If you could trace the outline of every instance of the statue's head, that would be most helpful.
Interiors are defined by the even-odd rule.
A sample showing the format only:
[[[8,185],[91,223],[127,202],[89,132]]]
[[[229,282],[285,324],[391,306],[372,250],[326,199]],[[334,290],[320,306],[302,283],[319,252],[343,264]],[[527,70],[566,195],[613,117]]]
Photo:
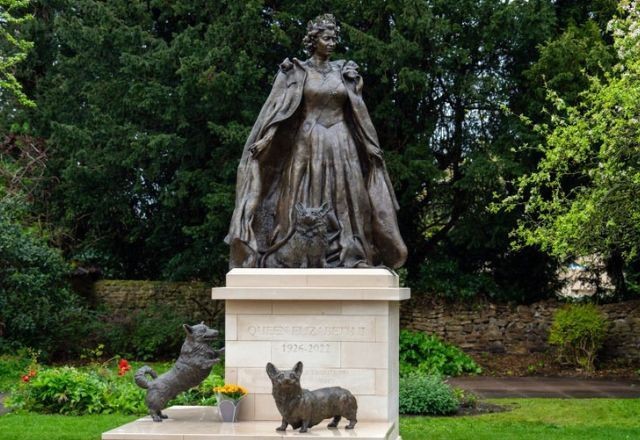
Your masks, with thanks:
[[[332,51],[339,37],[340,29],[336,22],[335,17],[331,14],[323,14],[308,22],[307,27],[307,33],[303,39],[303,43],[306,52],[310,55],[314,54],[319,45],[324,49],[329,49]]]

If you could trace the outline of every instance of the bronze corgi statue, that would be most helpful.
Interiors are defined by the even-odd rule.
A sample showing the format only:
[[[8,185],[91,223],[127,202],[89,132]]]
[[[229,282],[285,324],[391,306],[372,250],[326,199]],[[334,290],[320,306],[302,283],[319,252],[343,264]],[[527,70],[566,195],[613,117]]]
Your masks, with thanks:
[[[180,355],[174,366],[167,372],[159,376],[153,369],[146,365],[140,368],[135,374],[135,383],[142,388],[147,389],[146,404],[153,421],[162,422],[167,416],[161,412],[169,401],[180,393],[198,385],[208,377],[214,364],[220,361],[220,354],[225,350],[215,350],[208,344],[217,338],[218,331],[208,327],[203,323],[192,326],[183,325],[186,334],[186,338],[181,349]],[[151,376],[152,380],[147,379],[146,375]]]
[[[273,388],[272,393],[279,411],[282,417],[282,424],[275,430],[284,432],[289,424],[294,429],[300,428],[300,433],[307,432],[309,428],[320,423],[323,419],[334,418],[327,427],[336,428],[342,416],[350,421],[345,429],[353,429],[357,422],[357,401],[351,392],[340,387],[329,387],[311,391],[300,388],[300,378],[303,368],[302,362],[298,362],[292,370],[279,371],[272,363],[267,363],[266,370],[268,375],[272,382]]]

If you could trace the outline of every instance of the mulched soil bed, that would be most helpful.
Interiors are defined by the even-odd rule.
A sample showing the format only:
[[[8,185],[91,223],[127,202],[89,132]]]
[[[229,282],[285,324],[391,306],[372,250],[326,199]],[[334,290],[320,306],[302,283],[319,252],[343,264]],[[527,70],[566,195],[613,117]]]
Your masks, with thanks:
[[[503,412],[510,411],[515,407],[512,405],[499,405],[482,401],[480,401],[473,407],[460,407],[455,415],[456,416],[465,416],[480,415],[494,413],[498,413]]]
[[[499,405],[482,401],[478,401],[474,407],[460,407],[455,414],[447,415],[431,415],[428,417],[445,418],[458,417],[479,415],[511,411],[519,406],[516,404]],[[420,415],[412,415],[402,414],[402,417],[408,418],[415,417],[424,417]]]
[[[582,370],[558,363],[553,355],[546,353],[514,354],[474,353],[468,353],[483,369],[482,375],[499,377],[510,376],[518,377],[535,376],[578,377],[609,377],[640,378],[639,372],[640,365],[622,365],[618,362],[612,361],[606,361],[596,366],[597,370],[590,374]]]

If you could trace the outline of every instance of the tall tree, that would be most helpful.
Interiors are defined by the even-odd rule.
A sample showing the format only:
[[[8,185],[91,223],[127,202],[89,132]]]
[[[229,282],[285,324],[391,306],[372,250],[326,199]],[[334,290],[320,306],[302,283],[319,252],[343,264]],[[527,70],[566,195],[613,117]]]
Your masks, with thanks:
[[[111,276],[189,278],[223,273],[227,251],[221,240],[231,206],[235,168],[252,116],[261,99],[255,92],[257,83],[267,83],[270,75],[261,64],[277,65],[274,59],[264,54],[274,36],[264,22],[261,5],[199,2],[77,1],[62,3],[52,15],[57,45],[55,57],[38,86],[41,96],[41,107],[35,115],[37,129],[53,146],[49,169],[59,180],[46,209],[53,212],[64,239],[60,243],[72,258],[99,263]]]
[[[546,2],[516,2],[464,1],[460,2],[425,1],[386,3],[371,14],[372,24],[356,20],[357,27],[350,28],[352,56],[365,65],[371,89],[368,102],[375,102],[373,111],[401,197],[401,216],[405,224],[405,233],[411,252],[408,266],[413,283],[431,291],[452,296],[474,295],[478,293],[499,294],[506,283],[516,296],[517,276],[507,280],[509,271],[517,273],[538,263],[542,269],[547,264],[533,252],[509,253],[507,234],[516,217],[495,216],[485,210],[494,192],[503,190],[500,182],[517,172],[517,165],[513,160],[511,135],[515,121],[501,109],[512,105],[522,88],[522,72],[534,62],[535,48],[551,35],[554,23],[553,8]]]
[[[278,65],[285,57],[305,57],[301,43],[307,19],[331,10],[342,24],[342,42],[336,56],[356,60],[365,79],[364,97],[377,128],[399,199],[402,232],[411,250],[407,268],[414,287],[455,296],[482,293],[500,295],[510,291],[517,299],[543,292],[553,268],[550,259],[534,247],[514,251],[509,248],[509,234],[521,213],[496,214],[485,210],[494,193],[508,194],[510,180],[535,166],[537,158],[513,149],[524,138],[536,138],[513,114],[525,113],[539,119],[543,72],[564,73],[560,61],[536,65],[541,46],[567,28],[569,20],[558,16],[570,9],[578,30],[591,13],[575,2],[563,9],[550,0],[504,2],[497,0],[376,0],[364,3],[358,0],[252,0],[243,2],[191,0],[77,1],[33,1],[37,20],[30,33],[38,44],[18,77],[30,95],[37,97],[38,109],[20,114],[32,134],[46,139],[51,154],[46,168],[54,184],[46,197],[40,197],[38,210],[54,220],[53,234],[68,257],[100,264],[110,276],[185,279],[220,279],[225,272],[228,249],[223,243],[232,207],[236,167],[245,138],[266,96]]]
[[[610,25],[617,51],[617,62],[604,78],[591,77],[589,88],[577,96],[577,102],[572,105],[550,90],[550,102],[554,105],[551,123],[536,126],[546,140],[539,147],[543,156],[535,171],[520,178],[517,194],[506,199],[505,204],[508,208],[524,203],[526,215],[520,219],[517,234],[521,243],[535,245],[563,259],[572,257],[598,255],[607,260],[609,272],[613,276],[619,295],[627,294],[622,265],[637,260],[640,240],[640,203],[637,196],[640,190],[640,132],[638,121],[640,109],[640,10],[636,2],[622,1],[621,5],[624,15],[611,21]]]
[[[34,102],[25,95],[20,84],[15,77],[15,71],[16,65],[25,59],[29,50],[33,47],[33,42],[27,40],[21,35],[20,28],[26,21],[31,20],[32,16],[24,12],[30,1],[26,0],[0,0],[0,111],[7,112],[11,110],[11,101],[16,100],[21,105],[33,106]]]

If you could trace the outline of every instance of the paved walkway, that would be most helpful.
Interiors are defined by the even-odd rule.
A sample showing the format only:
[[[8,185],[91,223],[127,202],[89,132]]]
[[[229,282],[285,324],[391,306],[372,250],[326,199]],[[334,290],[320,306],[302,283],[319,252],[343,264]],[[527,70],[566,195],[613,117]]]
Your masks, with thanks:
[[[591,379],[556,377],[459,377],[448,380],[451,385],[470,391],[484,398],[516,397],[521,398],[541,397],[564,398],[640,398],[640,380],[624,379],[605,379],[595,378]]]

